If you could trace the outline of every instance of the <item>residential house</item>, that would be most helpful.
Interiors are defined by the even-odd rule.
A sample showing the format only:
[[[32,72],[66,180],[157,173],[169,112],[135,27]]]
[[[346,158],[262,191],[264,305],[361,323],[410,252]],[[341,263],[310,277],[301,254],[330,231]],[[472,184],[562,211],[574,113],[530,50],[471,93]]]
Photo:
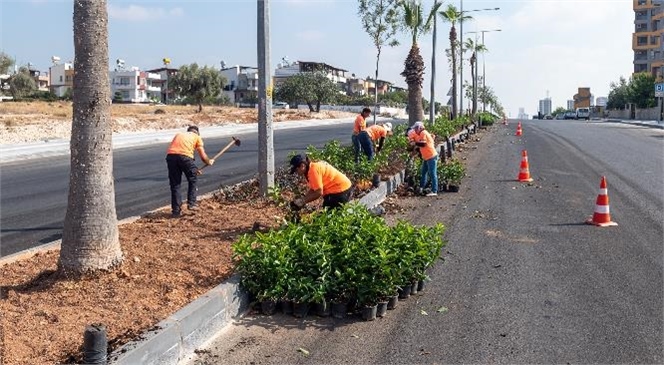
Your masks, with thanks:
[[[41,71],[34,69],[31,66],[28,70],[28,71],[30,75],[33,79],[34,80],[37,87],[38,91],[49,91],[49,78],[48,73],[44,75],[41,75]]]
[[[346,91],[347,95],[352,96],[363,96],[368,95],[368,92],[365,79],[355,77],[353,73],[352,77],[347,79],[347,84]]]
[[[177,96],[170,88],[169,90],[168,82],[170,78],[178,72],[178,69],[174,68],[163,67],[155,69],[149,70],[145,72],[159,75],[159,79],[152,79],[151,81],[153,86],[156,86],[160,88],[160,94],[161,102],[165,104],[170,104],[174,102]]]
[[[118,70],[110,71],[109,75],[111,86],[111,93],[114,101],[136,103],[146,103],[157,100],[162,100],[161,91],[160,74],[137,70],[139,69],[135,67],[129,70]]]
[[[257,67],[245,66],[236,65],[236,66],[224,68],[220,70],[221,75],[226,79],[226,83],[222,91],[223,95],[226,95],[232,104],[255,104],[258,98],[258,84],[259,76]]]
[[[347,93],[347,70],[342,69],[320,62],[296,61],[297,62],[289,63],[279,64],[275,71],[273,79],[275,88],[282,83],[288,78],[300,73],[305,72],[323,71],[329,79],[338,85],[340,92]]]
[[[370,95],[375,95],[377,89],[379,95],[382,95],[386,93],[391,91],[392,83],[387,81],[381,80],[375,80],[368,78],[367,80],[369,81],[370,85],[368,91]]]
[[[633,0],[633,8],[635,15],[635,19],[634,24],[635,28],[632,37],[632,49],[634,53],[634,73],[643,72],[648,72],[657,77],[662,77],[664,73],[664,49],[662,41],[664,37],[664,0]]]
[[[50,91],[58,97],[62,97],[66,94],[69,89],[73,88],[73,79],[74,71],[73,64],[68,62],[60,64],[55,64],[50,67],[48,75],[49,79],[48,83],[49,85]]]

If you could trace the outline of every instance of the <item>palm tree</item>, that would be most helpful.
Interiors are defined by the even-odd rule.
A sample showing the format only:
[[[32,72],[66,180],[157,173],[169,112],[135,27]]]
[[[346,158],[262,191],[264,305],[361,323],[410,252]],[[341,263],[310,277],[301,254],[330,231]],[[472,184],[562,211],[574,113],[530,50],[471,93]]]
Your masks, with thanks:
[[[401,75],[405,77],[408,89],[409,124],[411,125],[418,121],[423,120],[424,116],[422,102],[422,85],[425,66],[417,41],[420,35],[430,31],[433,19],[441,3],[436,3],[428,14],[426,21],[423,20],[423,13],[422,4],[418,1],[404,1],[401,3],[404,13],[403,26],[412,35],[412,45],[409,53],[405,61],[405,67]]]
[[[479,44],[469,37],[464,44],[464,49],[472,51],[472,55],[470,59],[471,70],[472,90],[472,97],[473,101],[472,108],[472,114],[475,115],[477,111],[477,94],[476,96],[477,88],[477,81],[475,73],[475,67],[477,60],[477,53],[482,53],[488,51],[488,50],[484,44]]]
[[[455,6],[450,4],[445,10],[439,13],[444,21],[450,23],[451,27],[449,36],[450,44],[450,50],[449,55],[452,71],[452,119],[456,118],[458,114],[457,103],[457,47],[458,45],[456,27],[455,28],[457,22],[471,18],[470,16],[464,15]]]
[[[75,54],[73,88],[73,120],[70,146],[71,154],[70,162],[71,166],[68,201],[64,225],[61,249],[58,265],[60,272],[66,274],[80,274],[100,270],[107,270],[121,263],[123,258],[119,240],[113,178],[112,134],[110,114],[111,95],[108,74],[108,17],[106,0],[75,0],[73,17]]]

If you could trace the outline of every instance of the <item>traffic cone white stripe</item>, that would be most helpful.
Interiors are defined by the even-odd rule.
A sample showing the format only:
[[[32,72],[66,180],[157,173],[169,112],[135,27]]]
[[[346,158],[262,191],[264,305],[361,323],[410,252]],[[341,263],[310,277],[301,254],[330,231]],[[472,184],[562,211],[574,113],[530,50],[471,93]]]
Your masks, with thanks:
[[[609,206],[597,205],[596,205],[595,209],[595,213],[604,214],[610,214],[610,211]]]
[[[602,189],[599,190],[599,195],[608,195],[608,189],[606,188]]]

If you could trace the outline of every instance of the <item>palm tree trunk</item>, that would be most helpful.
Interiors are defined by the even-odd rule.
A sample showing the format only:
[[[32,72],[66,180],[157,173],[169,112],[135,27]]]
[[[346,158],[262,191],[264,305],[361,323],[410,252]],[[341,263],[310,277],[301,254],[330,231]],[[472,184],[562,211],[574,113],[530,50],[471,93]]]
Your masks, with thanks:
[[[409,83],[408,86],[409,91],[408,94],[409,116],[409,125],[413,125],[416,121],[423,121],[424,117],[422,102],[422,87],[416,83]]]
[[[108,20],[106,0],[74,0],[74,20],[75,71],[73,83],[73,120],[70,146],[71,152],[71,167],[67,210],[65,218],[60,256],[58,265],[61,272],[67,274],[79,274],[100,270],[107,270],[121,263],[123,258],[119,240],[113,178],[112,133],[110,114],[110,88],[108,76]]]
[[[472,56],[470,61],[471,69],[472,91],[472,98],[473,96],[472,105],[472,115],[474,116],[476,113],[477,106],[476,99],[476,84],[475,71],[476,53],[474,52]]]
[[[409,120],[409,125],[413,125],[416,121],[422,121],[424,117],[422,102],[422,88],[424,69],[425,67],[423,58],[422,58],[418,44],[414,42],[404,64],[405,66],[404,71],[400,74],[405,77],[406,82],[408,85],[408,96],[409,100],[408,104]]]
[[[457,73],[456,50],[456,30],[454,24],[452,24],[449,37],[450,41],[450,45],[452,64],[452,80],[453,78],[452,87],[452,118],[456,119],[458,114],[457,101]]]

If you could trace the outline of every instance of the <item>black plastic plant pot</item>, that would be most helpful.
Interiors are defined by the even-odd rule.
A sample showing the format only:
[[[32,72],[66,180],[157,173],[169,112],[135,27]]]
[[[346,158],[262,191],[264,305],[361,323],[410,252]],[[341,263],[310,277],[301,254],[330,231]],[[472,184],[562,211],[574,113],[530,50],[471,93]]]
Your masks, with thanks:
[[[293,302],[289,300],[282,300],[280,302],[282,313],[285,314],[289,315],[293,313]]]
[[[411,292],[412,285],[410,284],[408,285],[406,285],[398,289],[399,296],[399,299],[406,299],[410,296]]]
[[[448,187],[448,191],[451,192],[459,192],[459,186],[457,185],[449,185]]]
[[[326,317],[330,316],[331,312],[331,309],[329,303],[325,302],[319,303],[315,303],[315,307],[316,315],[320,317]]]
[[[387,312],[388,306],[388,301],[382,301],[377,304],[377,308],[376,315],[378,317],[384,317]]]
[[[396,308],[398,302],[399,296],[399,294],[395,294],[394,296],[390,297],[387,304],[387,308],[388,310],[392,310]]]
[[[441,185],[442,189],[443,192],[447,192],[449,191],[448,186],[447,184],[443,184]]]
[[[424,289],[426,285],[426,283],[424,279],[423,280],[419,280],[418,283],[417,288],[418,292],[422,292]]]
[[[366,321],[372,321],[376,319],[377,311],[377,305],[372,305],[374,306],[366,306],[362,308],[362,318]]]
[[[270,300],[265,300],[261,302],[261,312],[266,315],[272,315],[275,313],[276,309],[276,301]]]
[[[418,293],[418,283],[417,281],[413,281],[415,282],[411,283],[411,295],[414,295]]]
[[[377,188],[380,184],[380,174],[374,174],[372,178],[372,186],[373,188]]]
[[[347,314],[348,308],[348,304],[346,303],[332,303],[331,308],[332,315],[334,318],[341,319],[345,318]]]
[[[307,302],[303,303],[299,303],[295,302],[293,304],[293,316],[297,317],[298,318],[304,318],[307,314],[309,310],[311,304]]]

